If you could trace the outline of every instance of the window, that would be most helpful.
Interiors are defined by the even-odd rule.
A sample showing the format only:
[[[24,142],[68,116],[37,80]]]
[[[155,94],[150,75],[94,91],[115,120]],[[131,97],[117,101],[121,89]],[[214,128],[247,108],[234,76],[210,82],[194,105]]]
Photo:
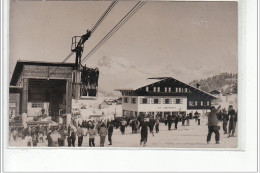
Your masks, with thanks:
[[[196,102],[195,100],[195,106],[199,105],[198,104],[197,100]]]
[[[210,104],[208,100],[207,102],[207,106],[211,105]]]
[[[32,103],[32,108],[42,108],[44,105],[44,103]]]
[[[149,99],[145,98],[141,98],[140,101],[141,104],[149,104]]]
[[[168,91],[166,86],[165,88],[165,92],[167,92]]]
[[[131,101],[132,104],[136,104],[136,98],[132,98]]]
[[[181,99],[176,99],[176,104],[182,104],[183,102],[183,100]]]
[[[201,101],[201,106],[203,106],[203,101]]]
[[[189,101],[189,106],[194,106],[194,101]]]
[[[178,88],[175,88],[175,92],[178,92]]]
[[[168,92],[171,92],[171,87],[169,87],[168,90]]]
[[[156,92],[156,87],[153,87],[153,91]]]
[[[124,97],[124,103],[128,103],[128,97]]]
[[[171,99],[164,99],[164,104],[170,104]]]
[[[147,85],[146,89],[147,93],[149,91],[149,87]]]
[[[159,104],[159,99],[157,98],[158,99],[153,99],[153,103],[155,104]]]
[[[160,87],[157,87],[157,92],[160,92]]]
[[[185,92],[188,92],[188,90],[189,89],[185,88]]]
[[[179,92],[182,92],[182,88],[179,88]]]

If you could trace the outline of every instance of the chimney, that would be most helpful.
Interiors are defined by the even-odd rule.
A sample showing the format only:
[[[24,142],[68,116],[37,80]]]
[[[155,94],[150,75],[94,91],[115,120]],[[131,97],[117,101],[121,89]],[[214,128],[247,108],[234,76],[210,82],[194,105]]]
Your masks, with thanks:
[[[199,90],[200,88],[200,84],[198,83],[197,82],[196,86]]]

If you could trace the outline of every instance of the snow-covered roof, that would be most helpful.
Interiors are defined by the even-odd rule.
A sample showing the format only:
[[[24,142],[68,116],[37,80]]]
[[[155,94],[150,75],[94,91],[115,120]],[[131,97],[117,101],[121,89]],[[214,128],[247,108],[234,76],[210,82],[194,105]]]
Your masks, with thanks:
[[[218,98],[217,97],[196,87],[190,85],[180,81],[174,78],[170,77],[156,77],[152,78],[149,78],[145,80],[139,81],[134,81],[133,83],[129,84],[125,87],[123,87],[115,90],[118,91],[133,91],[138,89],[149,85],[155,83],[168,79],[172,79],[184,84],[196,90],[206,94],[214,98]]]

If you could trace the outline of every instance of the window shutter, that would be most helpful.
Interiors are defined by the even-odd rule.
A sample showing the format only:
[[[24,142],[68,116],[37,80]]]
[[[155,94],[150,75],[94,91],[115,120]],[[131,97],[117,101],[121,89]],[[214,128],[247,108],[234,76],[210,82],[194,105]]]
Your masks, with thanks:
[[[140,99],[140,104],[144,103],[143,102],[143,99],[141,97]]]
[[[165,104],[165,99],[163,99],[163,104]]]
[[[176,104],[176,99],[173,99],[173,104]]]
[[[151,98],[151,104],[154,104],[154,100],[155,99]]]
[[[172,99],[169,99],[169,103],[172,104]]]
[[[159,98],[158,100],[158,104],[161,104],[161,99]]]
[[[183,99],[180,99],[180,104],[184,103],[183,102]]]

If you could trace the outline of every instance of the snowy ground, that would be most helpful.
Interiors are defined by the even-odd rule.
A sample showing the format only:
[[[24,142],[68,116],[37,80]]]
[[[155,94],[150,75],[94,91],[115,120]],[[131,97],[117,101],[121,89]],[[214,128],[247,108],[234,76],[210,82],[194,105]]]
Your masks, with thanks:
[[[190,126],[182,126],[180,121],[178,124],[178,130],[174,130],[168,131],[167,126],[160,122],[160,132],[154,134],[156,135],[149,134],[147,143],[146,148],[206,148],[237,148],[237,136],[233,137],[227,138],[228,135],[224,135],[221,125],[220,136],[220,144],[215,144],[215,135],[213,132],[210,144],[206,144],[206,138],[208,130],[207,125],[207,118],[201,120],[201,125],[199,126],[195,123],[195,119],[190,121]],[[140,133],[136,134],[131,134],[131,127],[128,126],[126,129],[126,134],[124,135],[121,134],[119,129],[115,129],[112,137],[113,145],[108,145],[108,140],[106,137],[105,147],[144,147],[140,145]],[[27,140],[22,140],[18,141],[10,141],[10,146],[15,147],[26,147]],[[83,147],[88,147],[88,136],[83,138]],[[38,143],[38,147],[47,147],[47,141],[42,143]],[[95,143],[97,148],[99,146],[99,136],[96,136]],[[67,141],[65,141],[65,145],[67,148]],[[174,129],[174,123],[171,128]],[[76,141],[76,147],[77,145],[77,139]]]

